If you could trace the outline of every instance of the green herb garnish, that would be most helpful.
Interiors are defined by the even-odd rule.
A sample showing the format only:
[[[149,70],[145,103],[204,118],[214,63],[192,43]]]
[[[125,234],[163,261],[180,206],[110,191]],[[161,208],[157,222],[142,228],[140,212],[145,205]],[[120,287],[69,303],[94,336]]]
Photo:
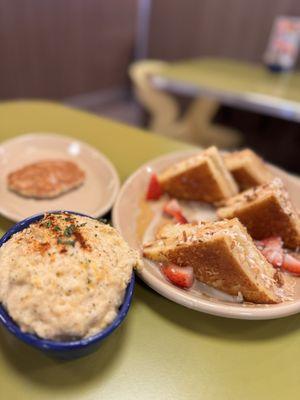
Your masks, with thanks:
[[[74,224],[71,225],[65,228],[64,232],[64,236],[69,237],[73,234],[76,228]]]
[[[65,240],[62,238],[58,238],[57,241],[58,244],[70,245],[74,247],[75,245],[75,240]]]
[[[70,245],[74,247],[75,245],[75,240],[67,240],[65,243],[65,244]]]
[[[56,231],[61,231],[61,229],[58,225],[54,226],[53,230],[54,229]]]

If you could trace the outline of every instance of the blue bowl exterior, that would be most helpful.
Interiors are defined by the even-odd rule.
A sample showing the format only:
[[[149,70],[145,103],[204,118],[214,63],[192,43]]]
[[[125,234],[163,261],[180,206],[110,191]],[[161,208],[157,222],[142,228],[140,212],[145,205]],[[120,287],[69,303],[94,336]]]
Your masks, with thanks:
[[[100,346],[102,341],[114,331],[122,322],[125,318],[129,309],[131,303],[135,282],[135,275],[133,274],[125,292],[124,301],[120,308],[117,316],[113,322],[106,328],[97,334],[88,338],[69,342],[62,342],[42,339],[33,334],[22,332],[18,325],[13,320],[2,305],[0,303],[0,321],[7,330],[16,337],[27,344],[44,352],[49,355],[64,359],[70,359],[82,357],[94,351]],[[26,228],[31,224],[43,218],[44,213],[41,213],[28,218],[16,224],[4,234],[0,241],[0,247],[14,234]],[[76,212],[66,211],[71,213],[92,218],[90,217]],[[51,213],[60,213],[65,211],[51,211]]]
[[[288,72],[292,69],[290,68],[286,68],[278,64],[267,64],[267,67],[271,72],[276,73],[281,73]]]

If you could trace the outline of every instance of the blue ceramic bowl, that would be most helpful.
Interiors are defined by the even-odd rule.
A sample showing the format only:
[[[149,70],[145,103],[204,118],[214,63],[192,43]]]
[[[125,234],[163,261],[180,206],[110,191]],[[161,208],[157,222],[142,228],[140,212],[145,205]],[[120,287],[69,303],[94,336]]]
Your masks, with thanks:
[[[126,290],[123,304],[120,306],[118,314],[114,321],[106,328],[97,334],[88,338],[72,341],[64,341],[64,342],[42,339],[33,334],[22,332],[18,325],[13,320],[2,305],[0,303],[0,321],[6,329],[16,337],[27,344],[44,352],[49,355],[64,359],[69,359],[81,357],[94,351],[100,346],[102,341],[114,331],[122,322],[125,318],[129,309],[131,303],[135,282],[134,272]],[[11,228],[7,232],[0,240],[0,247],[14,234],[26,228],[31,224],[41,219],[45,213],[41,213],[28,218],[18,223]],[[71,213],[83,216],[87,216],[86,215],[70,211],[66,211]],[[59,213],[65,211],[50,211],[53,213]]]

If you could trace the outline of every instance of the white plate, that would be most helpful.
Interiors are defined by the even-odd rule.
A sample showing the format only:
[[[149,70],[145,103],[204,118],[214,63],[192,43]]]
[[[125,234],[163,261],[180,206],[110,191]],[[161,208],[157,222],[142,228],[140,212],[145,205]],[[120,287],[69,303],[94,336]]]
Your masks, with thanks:
[[[36,133],[20,136],[2,143],[0,147],[0,213],[12,220],[18,221],[36,213],[52,210],[68,210],[80,212],[95,217],[99,217],[105,214],[112,206],[118,193],[120,185],[119,177],[112,163],[100,152],[87,144],[72,138],[50,133]],[[86,177],[82,186],[53,199],[44,199],[40,200],[21,197],[7,189],[6,180],[7,174],[27,164],[40,160],[56,158],[73,161],[86,172]]]
[[[148,260],[144,259],[144,267],[140,274],[141,278],[152,288],[165,297],[189,308],[208,313],[225,317],[243,319],[270,319],[286,316],[300,312],[300,278],[291,278],[296,280],[295,293],[295,300],[273,305],[241,303],[231,301],[231,297],[201,283],[197,283],[189,290],[180,289],[168,282],[162,275],[156,265]],[[195,154],[195,150],[187,152],[172,153],[149,162],[143,166],[127,179],[120,192],[113,209],[113,224],[119,230],[126,241],[134,248],[141,249],[141,245],[146,236],[151,235],[151,225],[157,224],[154,217],[145,222],[145,227],[141,227],[141,207],[146,221],[149,210],[142,201],[145,196],[150,174],[154,171],[158,172],[180,160]],[[270,166],[274,173],[283,179],[296,206],[300,207],[299,193],[300,189],[300,180],[276,167]],[[197,203],[198,215],[205,220],[215,218],[215,212],[213,208],[201,203]],[[161,208],[160,203],[154,202],[154,208]]]

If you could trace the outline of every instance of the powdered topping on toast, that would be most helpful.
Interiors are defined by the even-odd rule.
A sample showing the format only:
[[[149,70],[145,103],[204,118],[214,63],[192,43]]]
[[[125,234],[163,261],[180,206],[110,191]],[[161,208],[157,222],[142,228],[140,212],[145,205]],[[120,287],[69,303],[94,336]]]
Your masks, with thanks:
[[[260,197],[269,195],[273,194],[281,200],[283,205],[284,205],[284,209],[286,213],[293,213],[294,211],[290,200],[289,195],[281,179],[279,178],[274,178],[271,182],[267,183],[261,185],[247,190],[223,202],[223,206],[235,206],[241,203],[248,203],[254,201]]]

